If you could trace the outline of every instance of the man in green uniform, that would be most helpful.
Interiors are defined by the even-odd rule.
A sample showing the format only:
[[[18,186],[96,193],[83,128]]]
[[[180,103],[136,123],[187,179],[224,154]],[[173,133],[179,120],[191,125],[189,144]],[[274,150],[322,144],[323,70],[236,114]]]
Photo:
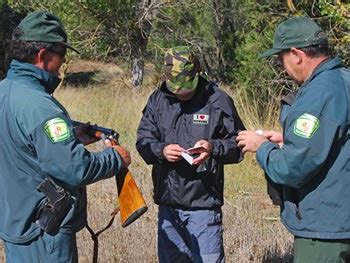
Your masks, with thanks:
[[[336,262],[350,262],[350,156],[349,126],[350,122],[350,71],[342,67],[340,58],[330,58],[328,41],[326,35],[317,24],[307,17],[296,17],[287,20],[279,25],[275,33],[273,48],[264,53],[264,57],[277,55],[284,69],[300,86],[296,94],[292,94],[282,99],[282,106],[280,120],[283,130],[283,134],[271,131],[266,131],[259,134],[254,131],[241,131],[237,139],[244,152],[256,152],[257,161],[270,179],[281,186],[281,219],[286,228],[295,236],[294,249],[294,262],[307,263]]]
[[[64,108],[52,95],[60,80],[57,75],[64,60],[67,48],[74,50],[67,42],[67,36],[63,25],[57,17],[47,12],[36,11],[24,18],[13,33],[12,46],[13,59],[6,77],[0,84],[0,234],[0,238],[4,239],[7,262],[77,262],[76,232],[82,229],[86,224],[86,185],[117,175],[121,167],[127,167],[131,162],[129,152],[120,146],[108,147],[104,151],[93,153],[86,150],[82,142],[93,141],[80,132],[80,138],[73,128],[70,117]]]

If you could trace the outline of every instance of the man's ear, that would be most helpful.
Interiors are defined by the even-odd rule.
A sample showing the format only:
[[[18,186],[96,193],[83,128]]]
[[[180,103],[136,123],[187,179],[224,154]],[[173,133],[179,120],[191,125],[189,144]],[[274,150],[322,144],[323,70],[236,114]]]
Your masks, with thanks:
[[[38,67],[43,68],[44,63],[46,54],[46,50],[43,48],[39,50],[35,56],[34,61],[34,65],[36,65]]]
[[[295,63],[297,64],[301,64],[301,61],[302,63],[304,56],[305,58],[305,54],[302,50],[295,48],[291,48],[290,51],[292,53],[294,60]]]

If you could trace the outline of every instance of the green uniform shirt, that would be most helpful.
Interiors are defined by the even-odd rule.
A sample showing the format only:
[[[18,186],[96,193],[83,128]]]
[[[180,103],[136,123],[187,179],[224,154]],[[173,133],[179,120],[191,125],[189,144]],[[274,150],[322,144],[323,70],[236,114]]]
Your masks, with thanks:
[[[282,221],[289,231],[296,236],[307,238],[328,239],[350,239],[350,145],[349,134],[350,116],[349,112],[350,94],[350,71],[342,67],[340,59],[336,58],[324,62],[317,67],[310,78],[301,86],[293,103],[289,106],[283,108],[281,118],[283,129],[284,144],[281,148],[277,145],[270,142],[262,143],[257,152],[257,160],[271,180],[282,185],[283,204],[281,208]]]
[[[72,199],[72,206],[61,226],[60,231],[70,233],[80,230],[86,224],[86,191],[85,186],[99,180],[111,177],[119,172],[121,161],[117,152],[110,148],[98,153],[91,153],[75,138],[70,118],[65,110],[50,94],[57,86],[59,79],[31,64],[23,63],[13,60],[7,76],[0,84],[0,215],[0,237],[9,242],[24,243],[34,238],[40,234],[40,229],[36,222],[35,215],[39,205],[44,200],[44,195],[37,190],[37,186],[45,177],[51,177],[60,185],[70,192]]]

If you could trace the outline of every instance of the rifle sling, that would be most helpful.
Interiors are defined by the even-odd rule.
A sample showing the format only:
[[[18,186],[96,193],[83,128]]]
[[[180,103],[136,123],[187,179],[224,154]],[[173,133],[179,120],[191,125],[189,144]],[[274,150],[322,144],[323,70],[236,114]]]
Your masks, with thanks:
[[[93,263],[98,263],[98,247],[99,245],[98,240],[98,236],[105,231],[111,227],[114,221],[115,217],[119,211],[119,207],[118,207],[111,213],[111,217],[112,216],[108,224],[104,228],[100,230],[95,233],[92,229],[88,224],[88,221],[86,224],[86,228],[90,234],[92,239],[94,243],[93,252]]]

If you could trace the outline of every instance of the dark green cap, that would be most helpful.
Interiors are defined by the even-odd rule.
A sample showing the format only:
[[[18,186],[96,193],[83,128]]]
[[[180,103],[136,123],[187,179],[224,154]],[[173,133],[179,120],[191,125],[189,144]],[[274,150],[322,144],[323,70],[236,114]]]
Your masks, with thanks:
[[[287,50],[291,48],[301,48],[316,45],[328,44],[328,40],[326,34],[322,30],[315,22],[310,19],[306,17],[293,17],[283,22],[278,26],[276,31],[274,37],[273,47],[262,54],[261,53],[261,57],[268,57],[277,54],[283,50]]]
[[[19,38],[25,41],[42,42],[55,43],[59,43],[72,50],[78,53],[80,52],[78,51],[68,44],[67,39],[67,35],[64,26],[58,17],[46,11],[36,11],[29,14],[22,20],[18,26],[23,32],[23,35]]]

